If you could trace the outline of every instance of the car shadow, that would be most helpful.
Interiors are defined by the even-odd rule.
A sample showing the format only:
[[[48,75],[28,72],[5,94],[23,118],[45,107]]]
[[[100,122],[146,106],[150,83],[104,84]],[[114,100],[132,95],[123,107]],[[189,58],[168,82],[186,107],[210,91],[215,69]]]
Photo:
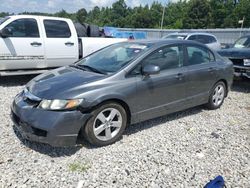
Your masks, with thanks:
[[[12,128],[13,127],[14,132],[17,137],[21,142],[24,145],[29,148],[42,154],[48,155],[49,156],[53,158],[55,158],[65,156],[69,156],[73,155],[80,149],[85,145],[78,146],[66,147],[54,147],[47,144],[40,143],[31,141],[24,139],[15,126],[13,124]],[[86,142],[86,147],[88,147],[87,143]]]
[[[235,79],[231,88],[232,90],[233,91],[245,93],[250,93],[250,79]]]
[[[21,86],[26,84],[37,75],[27,75],[23,76],[4,76],[0,77],[0,86],[6,87]]]
[[[44,154],[54,158],[65,156],[69,156],[73,155],[79,150],[84,147],[87,149],[98,149],[98,147],[92,145],[87,142],[84,138],[80,138],[77,143],[79,144],[77,146],[67,147],[54,147],[47,144],[40,143],[31,141],[24,139],[14,125],[13,124],[13,129],[15,134],[22,144],[29,148],[42,154]],[[128,126],[125,131],[124,135],[130,135],[143,130],[149,129],[160,124],[165,123],[166,123],[173,120],[180,119],[187,116],[199,113],[203,110],[203,106],[199,106],[194,108],[193,108],[179,112],[174,113],[169,115],[167,115],[149,120],[139,123]]]
[[[174,120],[180,119],[185,117],[188,116],[200,113],[203,109],[204,111],[204,107],[203,105],[195,107],[178,112],[177,112],[163,116],[149,120],[134,124],[128,126],[126,129],[124,134],[126,135],[130,135],[143,130],[149,129],[160,124],[163,124],[168,122]]]

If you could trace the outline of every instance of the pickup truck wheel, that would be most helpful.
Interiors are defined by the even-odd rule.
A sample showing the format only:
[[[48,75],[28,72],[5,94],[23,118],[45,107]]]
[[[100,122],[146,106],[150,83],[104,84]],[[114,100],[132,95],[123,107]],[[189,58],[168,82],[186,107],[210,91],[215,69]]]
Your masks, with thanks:
[[[124,131],[127,124],[127,114],[125,110],[120,104],[116,103],[107,103],[102,105],[98,108],[92,112],[92,116],[85,126],[84,131],[84,136],[88,142],[94,145],[99,146],[103,146],[111,144],[117,141],[122,135]]]
[[[210,93],[209,101],[206,106],[209,107],[207,108],[213,110],[219,108],[221,108],[219,107],[223,104],[226,93],[226,87],[224,83],[220,81],[221,82],[216,83],[214,87],[212,89]]]

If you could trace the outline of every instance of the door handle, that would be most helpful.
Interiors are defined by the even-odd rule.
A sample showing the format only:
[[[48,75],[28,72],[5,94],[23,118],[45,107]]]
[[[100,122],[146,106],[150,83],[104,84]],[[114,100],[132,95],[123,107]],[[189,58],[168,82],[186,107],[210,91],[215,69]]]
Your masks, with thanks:
[[[175,77],[176,79],[181,80],[183,79],[183,74],[182,73],[178,73]]]
[[[42,43],[36,42],[32,42],[31,44],[30,42],[31,46],[37,47],[42,45]]]
[[[73,46],[75,44],[71,42],[66,42],[65,45],[68,46]]]

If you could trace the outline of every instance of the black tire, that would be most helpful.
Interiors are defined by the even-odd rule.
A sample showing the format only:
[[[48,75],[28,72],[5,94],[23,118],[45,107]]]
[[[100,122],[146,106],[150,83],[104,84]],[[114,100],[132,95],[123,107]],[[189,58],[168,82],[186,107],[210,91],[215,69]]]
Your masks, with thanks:
[[[220,81],[216,83],[213,87],[210,92],[209,100],[207,104],[206,105],[207,108],[211,110],[217,109],[220,108],[224,101],[226,94],[227,90],[224,82]],[[217,87],[221,88],[220,87],[223,88],[223,92],[224,91],[222,95],[221,93],[221,100],[217,103],[216,104],[216,100],[213,98],[216,92],[216,88],[219,88]]]
[[[86,140],[91,144],[97,146],[104,146],[112,144],[119,140],[122,136],[127,124],[127,114],[125,110],[120,104],[113,102],[109,102],[101,105],[97,108],[91,112],[92,116],[88,121],[85,126],[83,130],[83,135]],[[122,121],[121,126],[118,131],[117,129],[113,127],[115,131],[117,131],[117,132],[115,135],[115,136],[108,140],[102,140],[97,137],[94,132],[94,128],[96,128],[96,126],[99,120],[97,117],[99,117],[98,115],[103,112],[108,113],[108,109],[114,109],[118,111],[119,111],[120,115],[115,116],[115,118],[122,118]],[[104,129],[100,134],[104,133],[104,136],[106,133],[106,129]],[[99,123],[102,124],[98,126],[101,126],[105,124],[101,123]],[[112,134],[115,132],[113,131],[111,134]],[[112,126],[110,129],[112,130]],[[110,115],[109,113],[108,117]],[[121,117],[118,116],[122,115],[121,116]]]
[[[76,22],[75,24],[74,22],[75,29],[76,27],[77,36],[80,37],[87,37],[88,36],[87,33],[88,25],[84,24],[83,24]]]
[[[100,35],[100,31],[98,26],[94,25],[89,25],[88,30],[88,36],[91,37],[99,37]]]

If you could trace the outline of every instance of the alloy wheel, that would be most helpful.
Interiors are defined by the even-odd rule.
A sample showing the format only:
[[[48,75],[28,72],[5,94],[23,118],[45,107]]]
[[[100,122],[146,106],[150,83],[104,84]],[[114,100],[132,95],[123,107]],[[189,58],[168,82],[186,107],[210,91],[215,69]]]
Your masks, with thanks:
[[[225,94],[225,90],[223,85],[217,85],[215,89],[212,97],[212,101],[215,106],[219,106],[223,101]]]
[[[93,126],[93,131],[95,136],[98,140],[105,141],[111,140],[113,138],[118,134],[122,126],[122,116],[120,112],[117,109],[113,108],[108,108],[103,110],[96,116]]]

